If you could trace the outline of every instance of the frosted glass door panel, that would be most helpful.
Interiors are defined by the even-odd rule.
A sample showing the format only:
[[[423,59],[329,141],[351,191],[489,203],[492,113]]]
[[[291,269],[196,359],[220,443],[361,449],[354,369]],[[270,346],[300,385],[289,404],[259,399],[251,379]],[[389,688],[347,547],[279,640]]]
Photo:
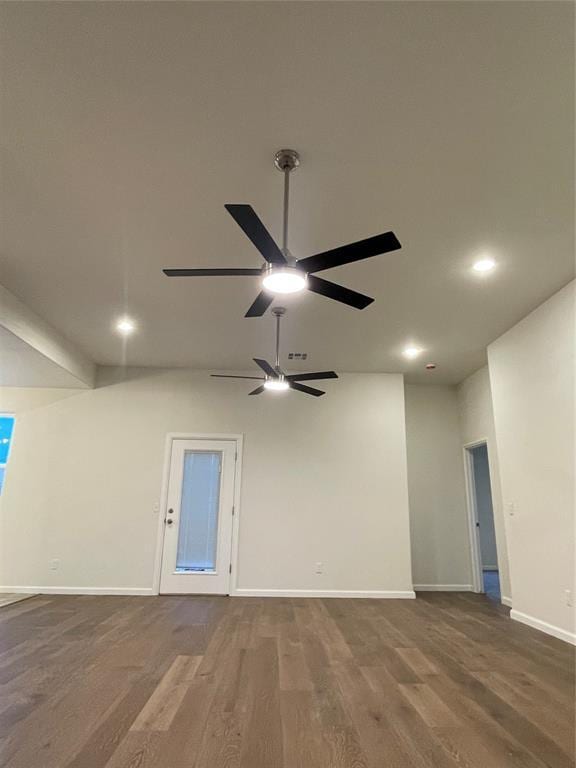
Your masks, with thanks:
[[[185,451],[183,467],[176,567],[176,571],[212,571],[216,569],[218,534],[218,523],[220,496],[220,481],[222,466],[222,452]]]

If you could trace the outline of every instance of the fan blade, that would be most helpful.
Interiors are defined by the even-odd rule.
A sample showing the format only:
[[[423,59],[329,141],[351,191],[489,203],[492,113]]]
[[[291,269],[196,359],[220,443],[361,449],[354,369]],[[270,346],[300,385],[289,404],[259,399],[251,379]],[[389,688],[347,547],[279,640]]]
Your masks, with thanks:
[[[244,317],[262,317],[274,299],[274,295],[263,291],[261,291],[246,313]]]
[[[265,391],[265,389],[263,385],[258,387],[249,393],[249,395],[256,395],[260,394]]]
[[[220,268],[202,268],[198,269],[194,268],[190,269],[186,268],[171,268],[169,269],[163,269],[164,275],[171,277],[206,276],[258,276],[262,274],[262,270],[255,268]]]
[[[313,273],[364,259],[396,250],[402,247],[393,232],[387,232],[363,240],[308,257],[298,261],[298,266],[303,268],[308,273]]]
[[[338,378],[338,376],[335,372],[331,371],[324,372],[314,372],[298,374],[288,375],[284,377],[289,381],[304,381],[317,380]]]
[[[269,376],[273,377],[277,377],[277,372],[266,360],[254,358],[253,361]]]
[[[251,206],[243,204],[226,204],[225,207],[258,250],[267,262],[279,264],[286,264],[285,257]]]
[[[296,382],[290,381],[289,385],[291,389],[295,390],[318,397],[323,395],[326,393],[320,390],[303,385]]]
[[[357,309],[363,309],[374,301],[374,299],[334,283],[325,280],[314,275],[308,275],[307,282],[307,286],[308,290],[348,305]]]
[[[264,377],[246,376],[227,375],[215,374],[211,374],[211,377],[227,378],[240,379],[263,380],[264,380]]]

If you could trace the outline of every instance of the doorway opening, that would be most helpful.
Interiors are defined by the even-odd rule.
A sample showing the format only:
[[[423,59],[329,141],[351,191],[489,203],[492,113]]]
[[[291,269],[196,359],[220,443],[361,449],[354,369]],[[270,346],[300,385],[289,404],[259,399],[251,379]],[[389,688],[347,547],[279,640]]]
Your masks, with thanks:
[[[487,441],[465,446],[465,463],[467,484],[469,521],[474,587],[475,592],[484,592],[490,600],[501,602],[501,595],[491,485]]]
[[[160,594],[209,594],[228,595],[231,590],[234,550],[233,546],[239,478],[238,458],[241,441],[241,436],[178,436],[170,435],[166,469],[165,508],[162,521],[162,542],[158,590]]]

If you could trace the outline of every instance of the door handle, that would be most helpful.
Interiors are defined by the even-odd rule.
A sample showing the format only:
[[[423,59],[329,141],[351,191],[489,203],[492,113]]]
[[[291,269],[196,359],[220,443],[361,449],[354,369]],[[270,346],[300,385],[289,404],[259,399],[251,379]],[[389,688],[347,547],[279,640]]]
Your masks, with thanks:
[[[169,526],[173,525],[174,520],[172,518],[168,518],[166,519],[165,520],[165,524]]]

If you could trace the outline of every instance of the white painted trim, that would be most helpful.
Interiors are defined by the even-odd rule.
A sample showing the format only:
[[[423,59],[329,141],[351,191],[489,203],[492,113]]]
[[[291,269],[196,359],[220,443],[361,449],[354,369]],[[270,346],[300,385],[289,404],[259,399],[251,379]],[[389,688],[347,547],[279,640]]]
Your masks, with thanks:
[[[80,587],[36,586],[0,586],[0,593],[33,594],[92,595],[121,595],[144,596],[151,596],[155,594],[152,588],[107,587]]]
[[[254,597],[288,597],[319,598],[360,598],[383,599],[391,598],[394,599],[415,599],[416,595],[412,590],[403,591],[390,591],[368,590],[355,591],[353,590],[323,590],[301,589],[253,589],[237,588],[231,594],[231,596]]]
[[[572,633],[568,631],[516,610],[512,609],[510,613],[510,618],[524,624],[571,644],[576,646],[576,633]]]
[[[244,436],[241,434],[235,435],[237,456],[235,464],[234,491],[234,514],[232,522],[231,564],[231,577],[229,585],[229,594],[234,595],[238,586],[239,558],[240,518],[243,454]]]
[[[463,445],[463,454],[465,477],[465,482],[467,514],[469,535],[469,544],[473,586],[472,584],[472,588],[474,592],[479,593],[483,592],[483,586],[482,565],[480,543],[477,524],[478,516],[476,506],[476,500],[472,449],[485,444],[488,448],[488,442],[487,438],[481,438],[472,442]]]
[[[243,440],[243,433],[185,433],[171,432],[167,434],[167,440],[232,440]]]
[[[478,447],[484,445],[488,446],[488,437],[481,437],[469,442],[462,445],[466,450],[470,450]]]
[[[255,597],[270,597],[343,598],[399,599],[416,599],[415,591],[376,591],[330,590],[244,589],[240,588],[233,591],[230,596]],[[36,595],[40,594],[69,595],[100,595],[155,596],[159,594],[152,588],[81,587],[13,586],[1,586],[0,593],[8,593]]]
[[[511,608],[512,606],[512,600],[510,597],[501,595],[501,603],[506,606]]]
[[[161,486],[157,531],[153,575],[153,587],[154,594],[158,595],[160,590],[161,569],[165,528],[164,522],[167,512],[167,502],[169,478],[173,436],[170,432],[166,437],[165,444]]]
[[[235,463],[234,491],[234,515],[232,523],[232,535],[231,558],[232,572],[229,587],[229,594],[233,595],[237,583],[238,561],[239,524],[240,516],[240,497],[244,435],[240,433],[184,433],[170,432],[166,436],[160,498],[159,516],[154,563],[152,593],[156,595],[160,594],[161,569],[165,528],[164,521],[166,517],[172,447],[174,440],[220,440],[235,441],[236,447],[237,459]]]
[[[421,591],[439,591],[470,592],[474,592],[474,586],[470,584],[415,584],[414,589],[416,592]]]

